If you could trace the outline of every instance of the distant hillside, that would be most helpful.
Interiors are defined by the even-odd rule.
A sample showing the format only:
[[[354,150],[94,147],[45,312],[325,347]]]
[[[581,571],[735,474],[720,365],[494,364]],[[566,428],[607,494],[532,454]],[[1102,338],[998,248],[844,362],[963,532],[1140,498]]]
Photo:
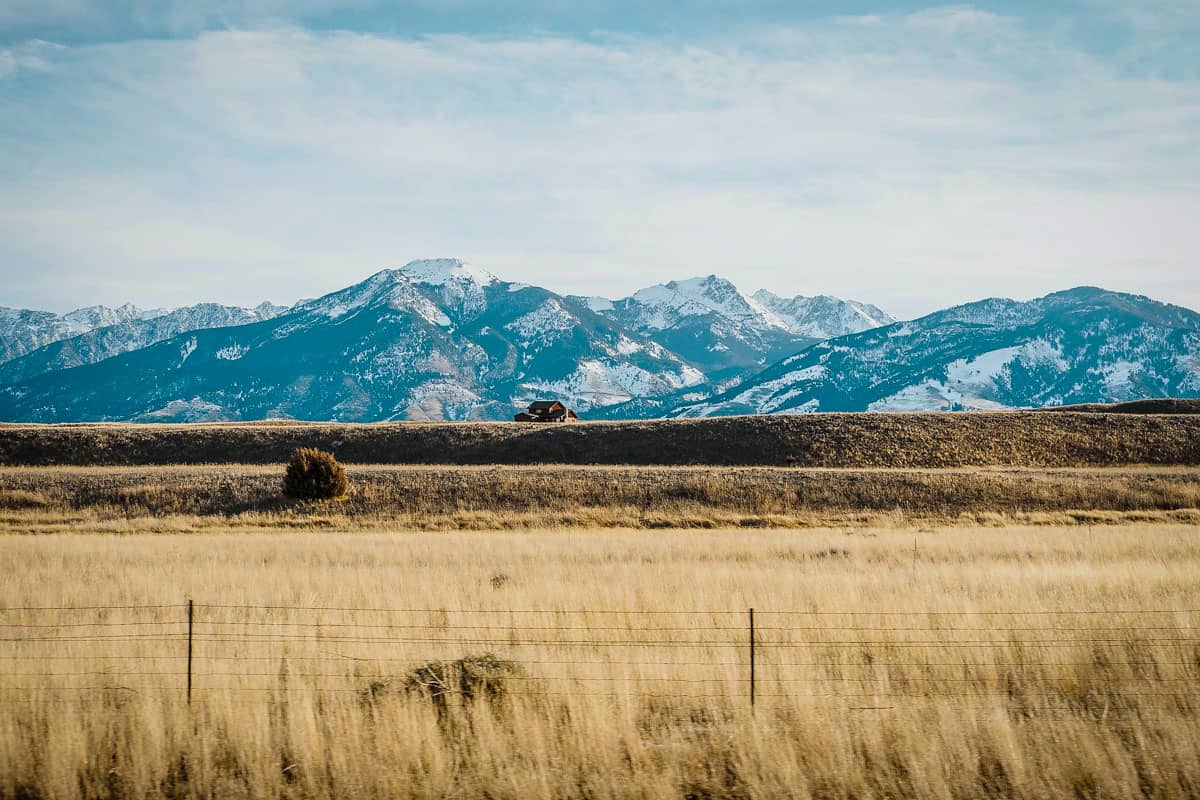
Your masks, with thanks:
[[[665,414],[686,417],[757,413],[794,413],[824,411],[903,411],[1023,408],[1132,400],[1150,397],[1194,397],[1200,394],[1200,314],[1143,297],[1083,287],[1025,302],[991,299],[952,308],[914,320],[824,341],[782,361],[726,391],[699,401],[686,401]]]
[[[96,363],[115,356],[143,348],[186,332],[250,324],[274,318],[288,309],[266,303],[251,309],[203,303],[173,310],[165,313],[149,312],[49,343],[0,365],[0,384],[13,383],[47,373]]]
[[[1145,414],[1200,414],[1200,399],[1188,398],[1155,398],[1122,403],[1100,404],[1082,404],[1065,406],[1049,407],[1041,410],[1050,411]]]
[[[129,303],[118,307],[91,306],[60,315],[50,312],[0,307],[0,363],[6,367],[0,374],[0,383],[7,383],[44,372],[90,363],[148,345],[184,331],[254,322],[276,316],[287,309],[265,302],[252,309],[202,303],[175,309],[141,309]],[[13,366],[12,361],[24,358],[24,364]]]
[[[408,464],[533,464],[758,465],[824,467],[938,467],[984,465],[1033,466],[1200,465],[1200,416],[1028,412],[949,414],[845,414],[736,417],[714,419],[542,424],[494,423],[389,423],[385,424],[273,423],[185,425],[0,425],[0,465],[113,465],[283,462],[297,446],[314,446],[332,451],[349,463]]]

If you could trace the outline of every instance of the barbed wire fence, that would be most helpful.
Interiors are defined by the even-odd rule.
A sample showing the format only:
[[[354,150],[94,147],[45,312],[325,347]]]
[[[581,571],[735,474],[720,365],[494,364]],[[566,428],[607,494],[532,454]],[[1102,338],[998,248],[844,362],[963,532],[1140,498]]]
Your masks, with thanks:
[[[217,695],[269,699],[298,688],[316,694],[365,694],[380,682],[397,681],[428,665],[486,653],[521,668],[505,677],[507,694],[554,697],[591,696],[708,699],[746,708],[818,698],[846,702],[850,708],[886,708],[910,698],[1049,697],[1074,708],[1102,702],[1105,717],[1120,700],[1144,704],[1147,698],[1178,711],[1200,712],[1200,609],[1129,609],[962,611],[710,610],[704,611],[624,610],[388,608],[194,603],[177,604],[0,607],[0,705],[52,704],[106,692],[150,693],[190,704],[197,697]]]

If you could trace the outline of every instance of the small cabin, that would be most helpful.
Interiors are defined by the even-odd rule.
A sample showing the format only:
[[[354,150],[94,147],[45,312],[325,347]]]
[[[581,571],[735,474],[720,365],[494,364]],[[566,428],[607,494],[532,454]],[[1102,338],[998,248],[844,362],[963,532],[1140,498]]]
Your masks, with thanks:
[[[565,406],[562,402],[554,400],[543,400],[531,403],[526,411],[514,415],[514,421],[521,422],[566,422],[578,420],[576,413]]]

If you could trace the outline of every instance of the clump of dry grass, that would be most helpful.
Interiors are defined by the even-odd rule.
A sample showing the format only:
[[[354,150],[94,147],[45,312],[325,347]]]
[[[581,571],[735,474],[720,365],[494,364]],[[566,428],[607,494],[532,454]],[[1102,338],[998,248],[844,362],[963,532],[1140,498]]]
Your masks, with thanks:
[[[10,537],[3,542],[10,578],[0,586],[1,657],[0,797],[154,797],[314,798],[321,797],[664,798],[695,797],[1187,797],[1200,782],[1200,646],[1192,635],[1200,616],[1200,545],[1191,526],[1040,529],[897,531],[886,528],[779,533],[758,531],[376,534],[302,534]],[[462,664],[489,639],[480,680],[502,675],[503,688],[485,701],[460,702]],[[196,685],[190,710],[183,692],[182,598],[196,598]],[[746,609],[754,606],[758,628],[757,707],[748,708]],[[424,691],[399,688],[427,673],[438,675],[450,716]],[[13,610],[25,606],[108,606],[84,612]],[[489,579],[499,573],[522,576],[497,593]],[[364,701],[372,680],[398,687]]]
[[[349,487],[344,468],[330,452],[312,448],[300,448],[293,453],[285,470],[282,489],[285,497],[301,500],[329,500],[343,497],[347,494]]]
[[[365,700],[374,703],[385,697],[401,693],[427,699],[442,717],[446,715],[454,700],[460,708],[471,707],[477,700],[494,707],[499,705],[510,691],[512,680],[521,678],[524,673],[518,662],[499,658],[489,652],[446,661],[432,661],[413,667],[402,680],[388,679],[373,679],[361,694]]]

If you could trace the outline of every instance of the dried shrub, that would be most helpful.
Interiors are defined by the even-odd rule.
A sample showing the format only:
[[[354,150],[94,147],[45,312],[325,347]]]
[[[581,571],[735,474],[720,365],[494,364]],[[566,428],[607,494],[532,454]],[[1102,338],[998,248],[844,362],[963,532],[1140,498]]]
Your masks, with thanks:
[[[287,467],[283,482],[283,492],[287,497],[304,500],[336,499],[345,496],[348,490],[348,484],[344,468],[331,453],[313,448],[301,448],[294,452]]]
[[[490,653],[476,655],[469,655],[457,660],[429,662],[413,669],[402,679],[373,681],[363,693],[364,699],[373,700],[396,691],[427,697],[441,715],[446,711],[449,698],[457,695],[462,703],[471,703],[477,700],[493,703],[499,700],[508,692],[508,680],[523,675],[518,663],[499,658]]]

